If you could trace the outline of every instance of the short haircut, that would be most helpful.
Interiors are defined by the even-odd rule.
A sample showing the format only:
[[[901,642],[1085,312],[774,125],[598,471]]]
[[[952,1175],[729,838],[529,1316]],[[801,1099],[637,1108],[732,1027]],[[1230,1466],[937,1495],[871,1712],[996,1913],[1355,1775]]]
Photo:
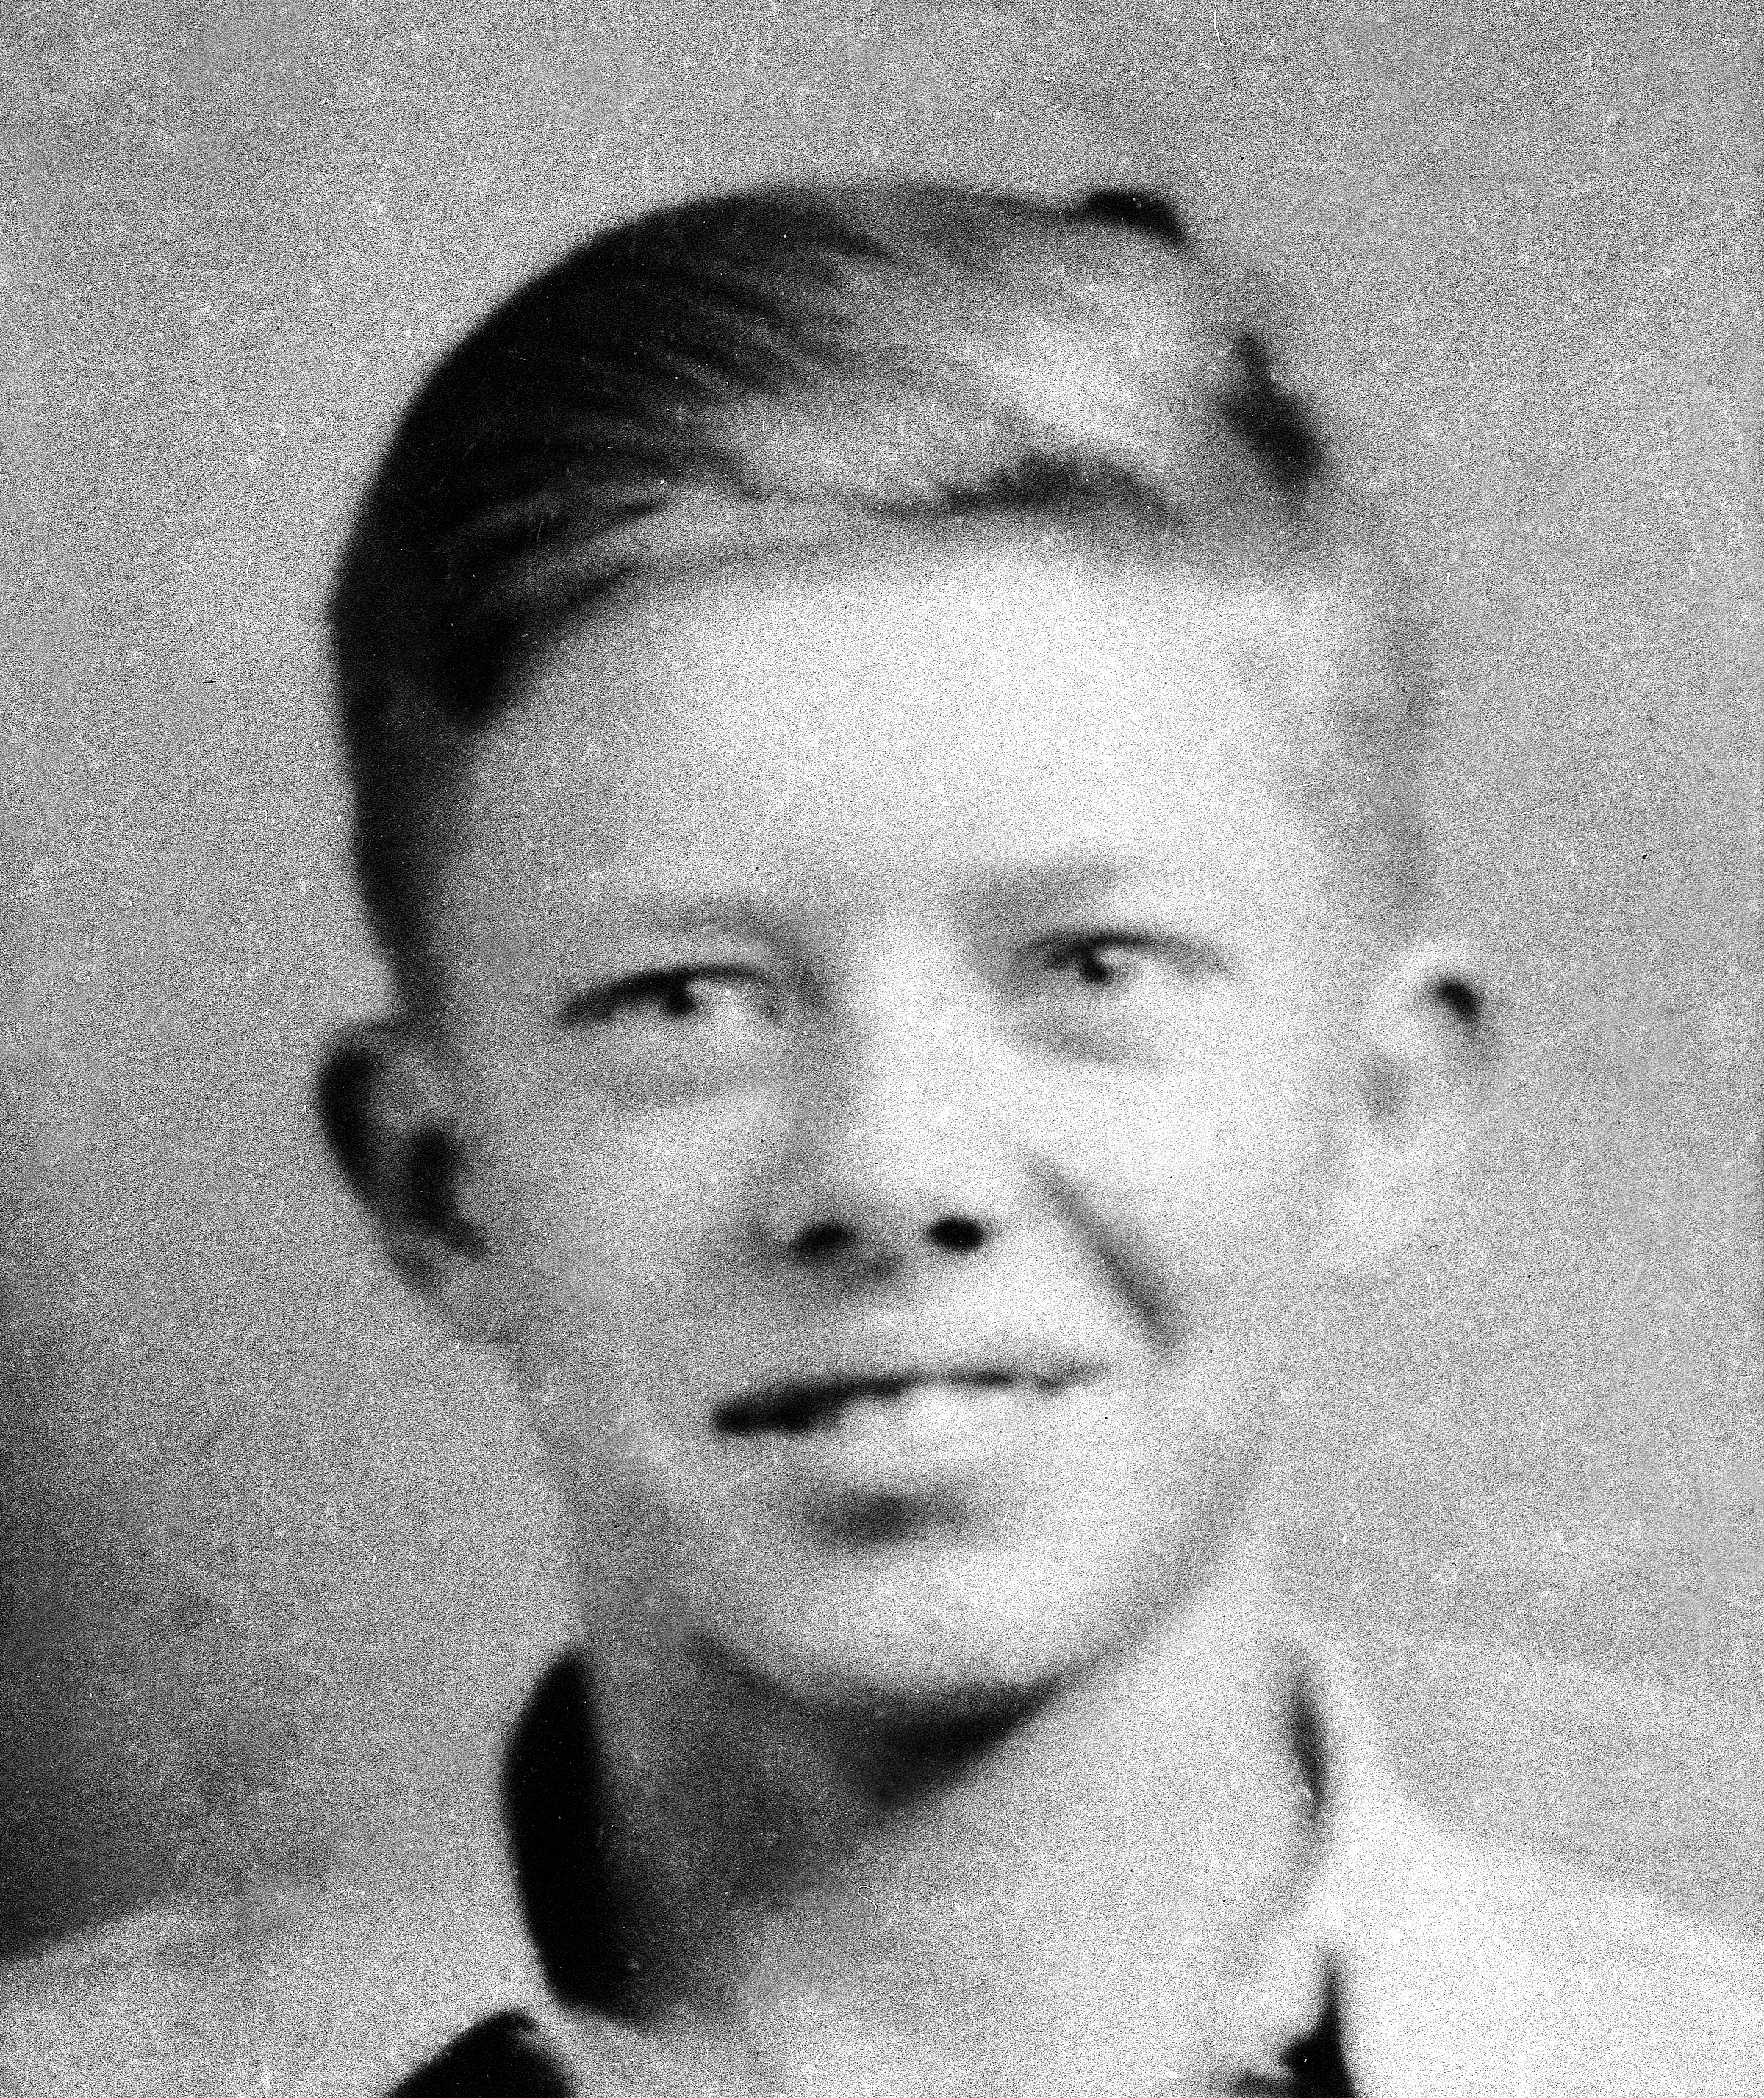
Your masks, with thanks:
[[[407,409],[358,509],[331,595],[331,629],[363,902],[403,994],[415,999],[428,972],[423,900],[440,868],[473,733],[499,714],[521,666],[623,581],[695,555],[788,543],[850,521],[1012,513],[1147,522],[1187,559],[1226,561],[1276,576],[1303,564],[1376,570],[1389,673],[1336,724],[1350,779],[1327,790],[1331,810],[1376,841],[1395,893],[1415,885],[1421,855],[1413,783],[1422,692],[1376,523],[1335,470],[1312,415],[1275,377],[1267,341],[1225,274],[1199,259],[1173,206],[1152,193],[1104,189],[1069,207],[939,185],[884,182],[753,189],[658,210],[600,233],[520,288],[441,361]]]

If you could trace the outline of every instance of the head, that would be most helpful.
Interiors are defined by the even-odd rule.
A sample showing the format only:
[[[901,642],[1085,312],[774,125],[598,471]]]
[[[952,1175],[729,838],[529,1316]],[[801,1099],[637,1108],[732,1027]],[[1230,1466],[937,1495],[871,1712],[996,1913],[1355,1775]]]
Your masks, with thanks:
[[[406,417],[361,510],[333,599],[333,627],[363,893],[397,988],[397,1011],[342,1038],[321,1086],[327,1125],[397,1264],[458,1328],[504,1350],[528,1396],[577,1528],[590,1644],[716,1664],[814,1705],[946,1714],[1045,1692],[1205,1590],[1246,1519],[1277,1378],[1323,1274],[1380,1257],[1424,1214],[1475,1029],[1475,996],[1442,952],[1419,943],[1420,683],[1389,556],[1253,326],[1155,200],[1107,194],[1074,209],[897,186],[750,194],[660,213],[601,236],[520,292],[441,365]]]

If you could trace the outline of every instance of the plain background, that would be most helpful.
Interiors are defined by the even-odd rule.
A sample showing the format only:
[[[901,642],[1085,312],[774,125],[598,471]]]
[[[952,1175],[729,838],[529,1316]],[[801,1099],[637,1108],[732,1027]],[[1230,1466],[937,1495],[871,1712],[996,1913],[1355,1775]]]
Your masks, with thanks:
[[[352,5],[346,0],[53,0],[0,7],[0,283],[8,496],[0,685],[7,711],[0,1588],[0,1947],[170,1892],[486,1854],[494,1742],[526,1677],[564,1627],[550,1503],[498,1375],[440,1338],[384,1278],[314,1143],[306,1077],[328,1026],[380,995],[348,889],[316,612],[345,506],[397,403],[438,349],[493,296],[611,212],[758,173],[937,169],[1064,191],[1104,177],[1167,182],[1201,230],[1291,290],[1293,373],[1327,406],[1400,530],[1437,637],[1448,720],[1437,777],[1442,909],[1482,941],[1499,980],[1504,1064],[1459,1210],[1384,1289],[1333,1306],[1337,1389],[1293,1398],[1293,1587],[1355,1644],[1402,1766],[1425,1795],[1469,1826],[1538,1841],[1741,1925],[1764,1908],[1757,939],[1759,29],[1747,5],[1127,4],[968,7],[896,0]]]

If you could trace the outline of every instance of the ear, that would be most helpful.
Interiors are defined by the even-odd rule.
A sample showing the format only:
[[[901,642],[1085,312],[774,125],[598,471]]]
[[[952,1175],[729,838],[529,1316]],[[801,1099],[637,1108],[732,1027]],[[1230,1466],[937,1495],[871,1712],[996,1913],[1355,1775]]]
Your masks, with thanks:
[[[507,1325],[498,1298],[489,1232],[476,1199],[457,1090],[432,1040],[402,1015],[355,1023],[339,1032],[315,1077],[314,1108],[339,1169],[371,1218],[393,1266],[464,1336],[482,1341],[504,1338]]]
[[[1387,1267],[1402,1248],[1424,1231],[1442,1208],[1463,1158],[1479,1090],[1490,1060],[1487,1003],[1474,959],[1466,950],[1441,941],[1427,941],[1407,949],[1374,985],[1362,1016],[1354,1088],[1348,1108],[1341,1170],[1325,1249],[1326,1264],[1341,1274],[1367,1273]]]

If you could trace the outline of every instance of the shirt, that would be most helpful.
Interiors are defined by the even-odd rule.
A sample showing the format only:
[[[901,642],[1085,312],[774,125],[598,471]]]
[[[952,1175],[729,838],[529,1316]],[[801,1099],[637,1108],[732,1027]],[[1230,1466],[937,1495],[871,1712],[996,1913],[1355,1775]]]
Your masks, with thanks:
[[[520,1911],[494,1875],[437,1875],[153,1911],[77,1936],[0,1973],[0,2098],[97,2098],[163,2092],[192,2098],[296,2091],[311,2098],[615,2098],[643,2089],[638,2043],[568,2008],[594,1999],[594,1966],[608,1951],[571,1904],[585,1828],[581,1671],[566,1660],[542,1682],[508,1749],[505,1784]],[[1525,1851],[1471,1842],[1420,1809],[1393,1784],[1341,1670],[1313,1648],[1288,1712],[1292,1744],[1314,1804],[1314,1846],[1301,1894],[1266,1933],[1266,1955],[1246,1982],[1218,2090],[1240,2098],[1744,2098],[1764,2090],[1764,1953],[1678,1918],[1659,1904]]]

